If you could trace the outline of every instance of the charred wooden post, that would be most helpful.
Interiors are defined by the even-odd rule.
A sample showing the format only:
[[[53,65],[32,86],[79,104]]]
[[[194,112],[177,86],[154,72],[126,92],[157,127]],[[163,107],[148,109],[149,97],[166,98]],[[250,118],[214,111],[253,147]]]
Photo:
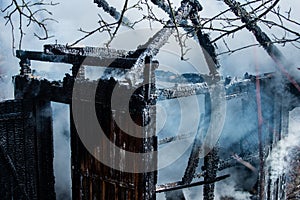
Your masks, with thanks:
[[[207,78],[206,82],[209,84],[222,84],[217,82],[221,81],[220,80],[220,75],[218,71],[219,65],[215,51],[214,47],[210,40],[209,35],[202,32],[199,20],[198,11],[202,10],[202,7],[198,8],[196,7],[190,15],[191,20],[196,29],[195,33],[198,39],[199,44],[203,50],[204,56],[209,68],[210,74],[212,77]],[[205,171],[204,176],[204,181],[208,182],[215,179],[217,175],[219,160],[218,152],[218,148],[216,145],[210,152],[206,152],[205,145],[204,150],[205,156],[204,161],[204,165],[203,167]],[[211,118],[212,106],[211,102],[212,100],[210,95],[206,93],[205,98],[205,104],[204,125],[204,129],[208,130],[209,123],[211,122]],[[203,199],[208,200],[214,200],[214,182],[209,184],[205,184],[203,188]],[[216,100],[219,101],[221,100]]]
[[[19,63],[21,68],[20,71],[20,75],[27,75],[31,74],[31,70],[30,66],[31,64],[29,59],[27,58],[23,58],[25,59],[21,59],[21,61]]]
[[[260,198],[270,199],[272,198],[271,189],[271,181],[268,177],[269,173],[271,169],[267,169],[265,162],[271,147],[273,143],[274,133],[274,118],[281,118],[280,113],[274,113],[274,96],[279,93],[284,91],[275,86],[276,82],[273,80],[266,81],[264,80],[257,80],[256,89],[256,94],[260,96],[260,102],[257,101],[257,108],[261,107],[261,115],[262,119],[258,119],[258,127],[259,147],[258,145],[259,153],[259,171],[258,190],[259,194],[258,194]],[[269,89],[273,87],[275,89]]]
[[[205,171],[204,176],[204,181],[209,182],[215,179],[217,175],[218,166],[219,160],[218,151],[218,147],[214,147],[204,158],[204,165],[203,167]],[[204,185],[203,190],[203,199],[206,200],[213,200],[214,198],[214,190],[215,186],[214,183],[212,183]],[[209,114],[210,115],[211,109],[210,97],[206,97],[205,102],[205,109],[207,109],[208,110],[206,114],[206,115]],[[210,116],[208,116],[207,115],[207,120],[209,120],[208,122],[204,122],[209,124],[210,120]],[[204,151],[206,151],[205,148]]]
[[[21,100],[16,100],[0,103],[0,126],[2,143],[1,141],[1,158],[0,162],[2,166],[0,180],[1,186],[0,193],[3,199],[31,199],[35,200],[40,199],[55,199],[54,183],[53,164],[52,114],[49,101],[37,99],[19,99]]]
[[[72,76],[77,78],[80,79],[85,79],[85,66],[82,66],[81,63],[74,63],[72,67]]]
[[[122,167],[126,165],[131,165],[137,167],[143,163],[131,163],[124,157],[120,161],[116,161],[114,150],[106,149],[110,144],[104,141],[99,141],[99,145],[93,146],[93,152],[90,152],[82,142],[77,132],[76,125],[72,117],[71,125],[72,171],[73,199],[125,199],[139,200],[142,199],[155,199],[155,187],[157,180],[157,171],[132,173],[113,168],[115,165]],[[130,86],[117,83],[116,79],[101,80],[97,83],[95,100],[96,104],[96,114],[101,127],[107,137],[113,145],[129,152],[144,153],[157,151],[157,138],[155,135],[155,121],[156,113],[154,105],[155,103],[155,87],[154,70],[157,66],[157,62],[152,61],[150,57],[146,57],[145,61],[144,78],[144,83],[141,88],[137,88],[133,94],[130,101],[129,110],[131,118],[127,118],[125,107],[112,108],[111,100],[113,91],[117,87],[125,94],[133,90]],[[80,112],[87,115],[83,117],[90,118],[89,114],[94,110],[85,110],[91,108],[86,105],[92,102],[79,99],[74,100],[80,102],[81,106],[77,109],[82,109]],[[147,166],[151,169],[155,169],[157,162],[155,153],[152,157],[148,157],[143,161],[145,166]],[[77,92],[84,94],[93,83],[89,83],[85,80],[79,80],[79,88]],[[95,158],[101,158],[101,156],[111,156],[111,166],[107,166]],[[134,126],[130,125],[130,120],[132,120],[138,125],[146,128],[142,129],[138,129]],[[141,138],[134,137],[132,133],[143,137]],[[86,127],[86,133],[93,131]],[[127,130],[122,129],[125,126]]]

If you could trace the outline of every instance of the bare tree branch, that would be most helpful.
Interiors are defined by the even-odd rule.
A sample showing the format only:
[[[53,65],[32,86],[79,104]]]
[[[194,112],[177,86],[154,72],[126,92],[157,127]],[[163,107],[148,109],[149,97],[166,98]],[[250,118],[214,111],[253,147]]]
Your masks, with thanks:
[[[257,17],[255,19],[251,18],[253,20],[249,21],[245,21],[245,19],[241,19],[245,24],[230,31],[221,35],[213,40],[212,42],[214,43],[215,42],[223,37],[232,33],[234,33],[247,27],[248,26],[252,26],[250,25],[256,23],[259,19],[266,15],[267,13],[271,11],[271,9],[275,7],[279,2],[281,0],[275,0],[275,2],[267,9],[261,14]],[[225,1],[226,3],[226,0]]]
[[[21,48],[23,39],[25,34],[25,29],[31,26],[37,26],[40,32],[41,30],[43,34],[34,33],[34,36],[41,40],[45,40],[50,38],[54,36],[49,35],[49,30],[48,32],[47,25],[48,21],[56,21],[50,17],[45,17],[42,15],[48,15],[52,16],[52,13],[46,8],[49,6],[54,6],[59,4],[51,2],[47,3],[42,0],[35,2],[28,1],[22,0],[11,0],[10,4],[3,9],[1,9],[1,13],[5,14],[4,19],[6,19],[6,24],[10,24],[12,33],[12,48],[14,51],[15,45],[15,40],[16,36],[15,29],[15,23],[18,23],[19,34],[18,35],[19,39],[18,46],[19,50]],[[27,20],[26,26],[22,23]],[[15,15],[17,18],[16,20]]]

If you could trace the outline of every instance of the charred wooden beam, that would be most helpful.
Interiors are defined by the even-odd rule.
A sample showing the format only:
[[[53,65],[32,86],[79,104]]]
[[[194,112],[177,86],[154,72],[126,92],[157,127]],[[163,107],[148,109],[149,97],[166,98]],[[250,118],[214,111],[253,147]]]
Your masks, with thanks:
[[[143,68],[142,64],[143,62],[143,58],[147,55],[155,56],[158,52],[161,47],[165,44],[170,36],[175,30],[177,24],[185,24],[185,21],[190,17],[194,25],[199,26],[199,21],[195,20],[195,16],[198,16],[197,12],[202,10],[201,4],[196,0],[185,0],[181,1],[181,5],[175,13],[170,9],[170,5],[166,2],[162,0],[152,0],[152,4],[153,3],[158,6],[162,9],[169,14],[172,20],[169,20],[167,26],[162,29],[153,36],[146,44],[141,46],[141,48],[135,52],[139,52],[138,60],[129,74],[127,78],[131,84],[136,84],[141,77],[142,72]],[[219,65],[216,56],[215,49],[210,42],[208,34],[203,34],[200,29],[197,29],[197,34],[199,42],[201,48],[205,49],[204,54],[209,67],[210,74],[216,77],[220,76],[216,70]],[[212,79],[216,81],[220,79]]]
[[[15,85],[15,96],[17,99],[24,98],[28,98],[39,97],[48,99],[52,101],[64,103],[71,103],[73,85],[75,80],[74,77],[67,74],[62,81],[49,81],[46,79],[38,79],[32,76],[15,76],[13,80]],[[204,95],[208,93],[208,88],[206,82],[200,83],[178,84],[175,86],[170,88],[156,89],[155,95],[158,101],[196,95]],[[238,97],[242,95],[246,94],[254,90],[253,86],[255,79],[252,80],[248,79],[244,79],[231,83],[225,87],[227,100]],[[106,90],[103,84],[109,81],[113,81],[113,79],[108,80],[104,79],[97,80],[93,81],[91,80],[84,79],[80,80],[82,87],[81,92],[86,92],[86,89],[95,84],[99,84],[98,91],[96,92],[102,93]],[[261,76],[261,79],[268,79],[271,77]],[[82,93],[81,97],[85,96]],[[86,99],[91,98],[87,96]],[[159,77],[156,79],[160,79]]]
[[[144,61],[145,57],[147,56],[151,56],[151,57],[156,55],[161,47],[165,44],[173,32],[173,28],[164,28],[159,31],[151,38],[149,40],[146,44],[143,45],[138,48],[133,55],[133,56],[138,58],[134,65],[132,69],[127,73],[126,78],[131,85],[137,85],[141,83],[143,79]]]
[[[233,158],[230,158],[225,160],[220,159],[218,167],[218,170],[221,171],[225,169],[239,165],[239,162]],[[250,155],[244,156],[243,155],[242,159],[247,162],[252,163],[254,163],[258,161],[259,160],[259,156],[257,152],[254,153]]]
[[[175,84],[175,86],[167,88],[157,89],[157,96],[159,101],[170,99],[185,97],[196,95],[208,94],[209,90],[209,86],[206,82],[202,82],[200,83],[189,83]],[[252,79],[249,78],[241,80],[233,81],[229,84],[225,86],[226,97],[224,97],[228,100],[239,96],[254,90],[254,86],[256,78],[252,77],[250,78]],[[263,74],[262,75],[257,77],[258,79],[263,80],[267,80],[271,78],[270,76]]]
[[[211,184],[225,179],[229,177],[230,177],[229,173],[228,175],[225,175],[217,177],[215,179],[207,181],[201,181],[189,184],[178,184],[174,186],[169,186],[173,184],[165,184],[168,186],[160,185],[162,186],[157,186],[158,188],[157,187],[156,193],[158,193],[170,191],[179,190],[181,189],[193,187],[202,185]]]
[[[186,84],[179,85],[179,84],[173,87],[169,88],[161,89],[157,89],[157,92],[158,100],[172,99],[176,98],[185,97],[196,95],[204,94],[208,93],[208,88],[206,83],[198,83],[194,84]]]
[[[55,55],[56,54],[49,54],[42,52],[29,51],[17,50],[16,53],[17,58],[21,59],[22,60],[27,60],[25,59],[31,60],[49,62],[57,63],[76,64],[89,66],[108,67],[127,69],[130,69],[133,65],[135,63],[136,59],[132,58],[127,58],[109,57],[85,56],[72,54],[72,53],[59,54]]]
[[[166,144],[171,142],[176,141],[182,140],[190,138],[193,134],[194,133],[190,133],[186,134],[183,134],[171,137],[169,137],[159,140],[158,145],[161,145]]]

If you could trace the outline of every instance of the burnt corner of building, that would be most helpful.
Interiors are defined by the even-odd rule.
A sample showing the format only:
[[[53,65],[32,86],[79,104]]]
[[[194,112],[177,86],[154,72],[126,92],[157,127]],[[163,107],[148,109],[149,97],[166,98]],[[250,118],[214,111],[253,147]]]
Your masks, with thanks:
[[[135,60],[124,58],[123,51],[115,50],[110,54],[106,54],[106,48],[79,48],[69,49],[62,45],[44,45],[44,51],[37,52],[18,50],[16,55],[20,60],[20,74],[13,77],[15,99],[0,103],[1,110],[0,117],[1,143],[0,147],[1,165],[2,166],[0,183],[1,187],[0,193],[4,199],[56,199],[55,188],[54,190],[55,180],[53,166],[53,134],[51,101],[70,105],[70,123],[72,195],[72,199],[84,200],[97,199],[133,199],[138,200],[145,199],[155,199],[157,178],[157,173],[156,169],[157,159],[155,154],[144,160],[143,166],[152,165],[152,170],[145,172],[125,172],[104,164],[98,160],[96,154],[107,155],[114,159],[112,154],[105,147],[107,143],[100,141],[93,148],[93,152],[87,149],[79,137],[72,113],[72,103],[83,107],[78,109],[89,109],[94,108],[99,123],[109,141],[117,147],[126,151],[136,153],[157,152],[157,138],[155,134],[156,111],[154,107],[156,102],[155,89],[155,81],[154,70],[158,67],[158,62],[149,57],[146,58],[144,75],[146,84],[137,87],[133,87],[126,83],[118,80],[109,73],[115,72],[122,73],[130,68]],[[31,60],[46,62],[70,64],[72,73],[66,73],[62,80],[54,81],[35,76],[31,67]],[[97,80],[90,80],[85,77],[85,65],[94,67],[105,66],[108,75]],[[129,107],[123,105],[112,107],[111,101],[114,90],[121,91],[118,97],[122,102],[123,98],[129,99]],[[124,130],[122,126],[127,126],[129,121],[134,121],[133,125]],[[81,112],[88,118],[93,110]],[[126,165],[126,158],[122,163]],[[141,165],[141,163],[136,163],[133,165]]]

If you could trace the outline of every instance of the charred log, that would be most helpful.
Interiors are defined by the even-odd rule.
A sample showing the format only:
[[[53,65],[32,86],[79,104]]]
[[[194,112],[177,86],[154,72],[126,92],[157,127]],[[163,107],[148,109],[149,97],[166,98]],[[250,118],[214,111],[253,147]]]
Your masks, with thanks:
[[[202,181],[189,184],[183,185],[185,184],[179,184],[172,187],[165,187],[162,185],[158,187],[160,188],[155,191],[158,193],[159,193],[163,192],[176,190],[192,187],[203,185],[208,185],[225,179],[231,176],[228,174],[226,175],[225,175],[217,177],[214,179],[207,181]]]

